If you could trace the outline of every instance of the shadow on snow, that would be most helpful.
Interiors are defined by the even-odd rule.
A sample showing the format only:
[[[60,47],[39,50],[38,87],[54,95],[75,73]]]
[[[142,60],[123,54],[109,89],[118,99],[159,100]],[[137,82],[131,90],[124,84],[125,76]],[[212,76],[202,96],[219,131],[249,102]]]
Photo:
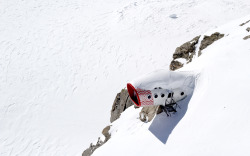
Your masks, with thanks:
[[[166,144],[167,140],[168,140],[169,136],[173,130],[186,113],[188,106],[190,100],[193,94],[193,92],[187,96],[184,100],[178,102],[178,104],[180,107],[181,108],[177,108],[177,112],[174,114],[170,114],[172,115],[168,117],[166,114],[167,113],[162,112],[161,114],[156,115],[156,116],[153,121],[149,128],[149,131],[164,144]]]

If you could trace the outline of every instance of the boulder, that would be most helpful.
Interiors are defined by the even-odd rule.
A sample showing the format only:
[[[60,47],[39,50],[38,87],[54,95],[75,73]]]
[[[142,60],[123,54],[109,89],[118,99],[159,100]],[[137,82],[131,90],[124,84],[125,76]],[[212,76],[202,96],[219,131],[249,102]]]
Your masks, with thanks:
[[[189,58],[190,55],[195,53],[195,45],[198,43],[200,36],[196,36],[196,37],[192,39],[193,40],[187,42],[183,44],[179,47],[177,47],[173,55],[173,58],[174,60],[179,58],[183,58],[187,60],[191,58]]]
[[[248,32],[250,32],[250,27],[249,27],[245,30]]]
[[[108,141],[111,137],[110,132],[109,134],[110,126],[106,126],[103,130],[102,133],[105,137],[105,139],[106,140],[102,141],[99,136],[97,143],[95,144],[97,145],[93,145],[92,142],[89,147],[89,148],[86,149],[82,154],[82,156],[91,156],[96,149],[100,147]]]
[[[208,47],[210,45],[214,42],[222,38],[223,36],[224,38],[224,34],[220,34],[219,32],[216,32],[212,34],[213,35],[207,36],[205,35],[202,41],[201,42],[201,43],[199,50],[198,55],[199,56],[201,55],[201,51]]]
[[[120,93],[117,94],[112,106],[111,113],[110,121],[111,123],[118,119],[123,111],[124,111],[129,107],[133,105],[134,105],[132,101],[129,96],[128,91],[126,89],[122,89]]]
[[[175,70],[179,69],[179,68],[183,67],[183,63],[180,62],[176,59],[182,58],[186,60],[188,64],[190,62],[191,62],[193,57],[195,53],[195,48],[197,47],[195,47],[199,40],[200,36],[196,36],[196,37],[189,41],[183,44],[179,47],[177,47],[173,55],[173,59],[170,64],[170,70],[174,71]]]
[[[250,35],[246,36],[242,39],[246,40],[250,38]]]
[[[243,26],[249,22],[250,22],[250,20],[249,20],[241,24],[239,25],[242,26]]]
[[[103,129],[102,133],[105,137],[104,143],[105,142],[109,140],[111,136],[109,132],[110,128],[110,124],[109,126],[107,126]]]
[[[200,37],[201,36],[196,36],[196,37],[189,41],[183,44],[179,47],[177,47],[173,55],[173,59],[170,64],[170,70],[174,71],[175,70],[179,69],[179,68],[183,67],[183,63],[179,62],[178,59],[181,58],[185,59],[186,61],[186,63],[192,62],[193,56],[196,55],[196,45],[198,44]],[[219,32],[216,32],[209,36],[207,36],[205,35],[202,40],[199,48],[198,55],[199,56],[201,55],[201,51],[203,50],[214,42],[224,37],[224,34],[220,34]]]
[[[170,70],[174,71],[175,70],[179,69],[179,68],[183,67],[183,64],[178,61],[173,60],[172,62],[171,60],[170,66]]]
[[[123,111],[124,111],[129,107],[133,105],[134,105],[130,98],[127,90],[126,89],[122,89],[120,93],[117,94],[112,106],[111,113],[110,121],[111,123],[118,119]],[[98,140],[96,144],[94,145],[91,143],[88,149],[85,150],[82,154],[82,156],[91,156],[95,150],[107,142],[111,137],[110,132],[109,134],[110,126],[106,126],[103,130],[102,133],[105,137],[105,140],[103,141],[101,141],[99,137]]]

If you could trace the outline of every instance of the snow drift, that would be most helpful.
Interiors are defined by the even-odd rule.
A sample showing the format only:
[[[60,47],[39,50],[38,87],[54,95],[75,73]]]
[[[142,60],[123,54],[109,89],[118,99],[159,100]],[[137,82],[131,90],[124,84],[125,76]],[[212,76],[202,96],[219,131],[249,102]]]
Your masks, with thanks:
[[[94,153],[94,156],[105,155],[117,155],[117,151],[122,151],[119,155],[129,156],[138,155],[171,155],[180,156],[187,155],[191,156],[198,155],[208,156],[215,155],[226,155],[230,156],[239,155],[246,156],[250,154],[249,146],[250,140],[250,109],[248,92],[250,88],[250,69],[249,71],[250,47],[249,40],[242,39],[250,33],[246,30],[250,26],[250,22],[242,26],[239,25],[250,19],[250,16],[237,20],[205,34],[209,35],[216,31],[225,34],[225,37],[215,42],[202,51],[202,55],[183,67],[180,71],[196,71],[197,75],[196,86],[190,101],[184,101],[180,103],[182,109],[173,116],[167,117],[165,113],[158,114],[151,123],[142,123],[138,118],[139,109],[135,109],[131,107],[124,112],[119,119],[112,124],[110,132],[112,135],[110,140],[103,146]],[[128,146],[129,150],[121,150]]]

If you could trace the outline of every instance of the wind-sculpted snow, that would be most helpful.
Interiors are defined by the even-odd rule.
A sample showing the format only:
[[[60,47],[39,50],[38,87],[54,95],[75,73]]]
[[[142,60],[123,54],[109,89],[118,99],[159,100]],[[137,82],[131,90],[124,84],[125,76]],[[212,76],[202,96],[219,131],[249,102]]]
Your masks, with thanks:
[[[0,156],[23,155],[27,156],[40,155],[68,155],[78,155],[101,135],[101,130],[109,123],[110,111],[116,93],[125,87],[127,81],[146,73],[162,68],[167,69],[171,59],[172,53],[177,46],[193,37],[228,21],[249,13],[250,8],[248,0],[233,1],[233,0],[217,2],[216,0],[208,1],[185,0],[179,1],[109,0],[105,1],[91,0],[61,0],[57,1],[45,0],[28,1],[24,0],[1,0],[0,5],[0,119]],[[176,14],[177,19],[170,18],[171,14]],[[213,12],[203,11],[205,7]]]

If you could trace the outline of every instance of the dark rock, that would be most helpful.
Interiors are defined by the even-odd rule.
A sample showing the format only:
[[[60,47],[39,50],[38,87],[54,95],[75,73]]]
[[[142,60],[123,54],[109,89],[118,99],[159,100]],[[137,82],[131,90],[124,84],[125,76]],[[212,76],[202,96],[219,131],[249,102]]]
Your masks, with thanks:
[[[183,64],[178,61],[173,61],[175,60],[171,61],[170,66],[170,70],[174,71],[175,70],[179,69],[179,68],[183,67]]]
[[[82,154],[82,156],[91,156],[93,153],[98,147],[95,145],[94,145],[91,143],[89,148],[85,150]]]
[[[130,98],[127,90],[126,89],[122,89],[120,93],[118,93],[115,99],[111,110],[111,114],[110,121],[111,123],[119,118],[122,112],[124,111],[129,107],[133,105],[133,103]]]
[[[250,28],[249,26],[246,30],[249,32],[250,32]]]
[[[224,34],[220,34],[219,32],[215,32],[215,33],[209,36],[204,36],[203,41],[202,39],[201,44],[199,50],[198,56],[202,55],[201,54],[201,51],[208,47],[210,45],[214,42],[222,38],[223,36],[224,38]]]
[[[100,147],[108,141],[111,137],[110,132],[109,134],[110,126],[106,126],[103,130],[102,133],[105,137],[105,139],[106,140],[102,141],[99,136],[97,143],[95,144],[97,145],[94,145],[91,143],[88,149],[85,150],[82,154],[82,156],[91,156],[96,149]]]
[[[157,110],[156,114],[159,114],[163,112],[163,109],[159,106]]]
[[[240,24],[240,26],[242,26],[248,23],[249,21],[250,23],[250,20],[249,20],[244,23]]]
[[[113,104],[112,107],[111,112],[111,116],[110,121],[111,123],[118,119],[123,111],[124,111],[129,107],[133,105],[134,105],[130,98],[127,90],[126,89],[122,89],[120,93],[117,94]],[[82,155],[83,156],[88,156],[92,155],[95,150],[107,142],[111,137],[110,132],[109,134],[110,126],[108,126],[103,129],[102,133],[105,137],[105,140],[103,141],[100,140],[100,137],[98,140],[96,144],[97,145],[90,144],[90,147],[83,152]]]
[[[192,40],[185,43],[179,47],[177,47],[174,54],[173,55],[173,59],[183,58],[187,60],[191,59],[189,57],[190,55],[195,53],[195,45],[198,43],[200,36],[198,36],[192,39]]]
[[[196,45],[198,44],[200,37],[201,36],[196,36],[196,37],[192,39],[193,40],[187,42],[183,44],[179,47],[177,47],[174,54],[173,55],[173,59],[170,64],[170,70],[174,71],[175,70],[179,69],[179,68],[183,67],[183,63],[182,63],[175,59],[177,59],[181,58],[186,59],[187,62],[186,63],[192,62],[193,57],[195,54],[196,49]],[[199,56],[201,55],[201,51],[203,50],[214,42],[224,37],[224,34],[221,34],[217,32],[216,32],[209,36],[204,36],[204,37],[201,42],[201,44],[199,48],[198,55]]]
[[[92,152],[93,148],[90,146],[89,148],[85,150],[82,154],[82,156],[88,156],[92,155],[93,151]]]
[[[195,53],[195,47],[199,40],[200,36],[196,36],[196,37],[189,41],[183,44],[179,47],[177,47],[173,55],[173,59],[170,65],[170,70],[174,70],[173,71],[178,69],[182,67],[184,67],[182,66],[184,65],[175,59],[182,58],[187,60],[187,63],[191,62],[193,57]]]
[[[108,141],[109,140],[111,136],[109,132],[110,128],[110,126],[106,126],[103,130],[102,133],[105,137],[105,141],[104,142]]]
[[[250,38],[250,35],[246,36],[242,39],[246,40]]]

